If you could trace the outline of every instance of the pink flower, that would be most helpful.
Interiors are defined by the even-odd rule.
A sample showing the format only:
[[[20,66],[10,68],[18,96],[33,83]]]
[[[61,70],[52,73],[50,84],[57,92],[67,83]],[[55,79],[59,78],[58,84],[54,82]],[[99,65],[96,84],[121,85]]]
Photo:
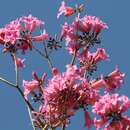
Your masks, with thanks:
[[[86,111],[84,113],[85,121],[85,125],[89,130],[93,125],[93,120],[91,119],[90,114]]]
[[[65,38],[66,42],[65,43],[67,47],[67,51],[68,50],[70,54],[74,54],[74,53],[76,50],[77,48],[78,50],[79,46],[78,44],[75,44],[75,40],[76,41],[81,37],[79,35],[75,34],[73,28],[70,26],[65,22],[63,26],[62,27],[61,35],[61,39]]]
[[[97,52],[91,53],[89,52],[87,48],[86,48],[78,55],[80,56],[78,56],[80,60],[85,61],[86,60],[90,60],[90,59],[94,61],[96,63],[102,61],[100,60],[104,60],[108,59],[109,56],[108,55],[105,51],[106,50],[102,48],[98,48],[96,51]]]
[[[41,78],[39,78],[36,72],[33,72],[32,75],[34,79],[35,80],[39,81],[40,85],[44,83],[46,79],[47,74],[45,73],[44,72]]]
[[[83,77],[83,73],[81,69],[77,68],[77,66],[73,66],[69,64],[65,67],[67,68],[65,72],[61,73],[57,72],[59,73],[54,74],[52,78],[49,81],[47,85],[47,87],[45,87],[43,97],[44,95],[44,104],[41,105],[39,109],[44,116],[46,120],[46,121],[51,120],[53,126],[61,125],[60,122],[61,118],[59,117],[62,117],[64,113],[66,113],[66,117],[65,121],[74,114],[76,110],[78,110],[81,106],[86,105],[92,105],[99,99],[99,95],[97,90],[92,90],[88,82]],[[87,119],[87,127],[89,127],[91,126],[90,121],[89,123]],[[50,115],[50,110],[51,112],[51,118]]]
[[[67,47],[67,49],[69,53],[70,54],[74,55],[76,51],[79,52],[77,50],[79,49],[79,45],[74,43],[75,42],[70,42]],[[76,56],[77,56],[77,55],[76,54]]]
[[[99,120],[95,118],[94,119],[94,123],[96,127],[96,130],[98,130],[103,126],[105,126],[103,125],[107,122],[107,118],[106,117],[102,117],[102,121],[100,118]]]
[[[90,81],[91,87],[94,89],[98,89],[104,85],[103,82],[103,80],[101,79],[97,80],[94,80]]]
[[[93,24],[93,31],[98,34],[99,33],[100,33],[102,29],[108,28],[108,26],[99,19],[100,18],[94,17],[93,21],[94,19]]]
[[[17,66],[18,68],[22,68],[26,66],[23,64],[25,60],[26,59],[17,58],[16,60]]]
[[[5,44],[5,32],[4,28],[1,28],[0,31],[0,44],[3,44],[1,45]]]
[[[39,82],[37,80],[27,81],[23,80],[24,94],[25,98],[27,99],[28,94],[30,94],[33,90],[39,86]]]
[[[34,17],[31,15],[27,16],[24,16],[20,18],[20,23],[21,21],[24,25],[22,28],[20,37],[18,40],[19,40],[19,49],[21,49],[24,54],[25,52],[25,51],[29,49],[32,50],[33,48],[32,42],[35,41],[35,42],[39,42],[43,40],[48,38],[48,34],[45,33],[45,29],[42,34],[37,36],[32,36],[31,33],[35,31],[38,27],[40,27],[44,25],[44,22],[35,17]]]
[[[73,30],[72,26],[70,26],[65,22],[63,26],[62,27],[61,36],[62,40],[64,37],[69,38],[71,38],[68,40],[72,41],[70,40],[78,40],[79,39],[79,35],[78,35],[74,33],[74,28]]]
[[[59,72],[57,68],[53,67],[52,70],[53,75],[55,76],[59,74]]]
[[[24,16],[20,18],[20,21],[24,23],[24,28],[29,31],[32,32],[38,27],[42,26],[43,24],[44,26],[44,22],[35,17],[34,17],[31,15],[27,16]]]
[[[41,35],[32,37],[32,40],[36,42],[38,42],[42,41],[46,39],[48,39],[48,34],[45,33],[47,32],[43,31],[43,33]]]
[[[72,27],[71,29],[67,22],[66,21],[62,27],[61,35],[61,39],[62,39],[67,36],[71,31],[72,33]]]
[[[44,92],[44,96],[46,100],[57,100],[58,96],[62,91],[62,89],[64,93],[64,89],[69,89],[67,88],[69,84],[70,88],[72,86],[73,88],[73,84],[74,86],[76,80],[80,78],[80,76],[78,74],[80,73],[77,67],[75,66],[67,65],[67,69],[66,72],[65,72],[61,74],[59,73],[53,76],[53,78],[49,81],[48,85],[49,86],[45,88]]]
[[[96,71],[96,69],[97,63],[103,60],[109,59],[108,58],[109,56],[108,55],[103,48],[98,48],[96,52],[92,53],[87,49],[89,48],[86,48],[82,50],[81,53],[77,53],[79,61],[80,61],[81,67],[81,68],[86,70],[89,71]]]
[[[124,80],[124,78],[125,74],[123,73],[116,67],[116,69],[107,76],[106,76],[104,79],[102,75],[101,77],[103,81],[103,83],[106,89],[111,91],[112,90],[113,90],[121,86]]]
[[[63,114],[63,112],[65,109],[67,116],[72,116],[75,110],[74,111],[74,107],[76,102],[76,96],[74,92],[75,92],[74,88],[76,80],[77,80],[78,76],[76,73],[79,73],[75,71],[77,71],[77,68],[68,66],[67,71],[61,74],[59,73],[53,76],[53,78],[49,80],[47,87],[44,90],[44,103],[42,107],[41,105],[42,111],[42,112],[45,116],[45,119],[48,120],[50,119],[52,123],[54,126],[57,125],[58,122],[60,122],[60,118]],[[51,111],[51,118],[49,115],[49,111]]]
[[[36,36],[32,36],[32,32],[33,32],[38,28],[44,25],[44,22],[43,22],[37,18],[32,16],[33,15],[28,15],[30,16],[24,16],[18,19],[12,21],[8,24],[4,26],[6,27],[0,29],[0,41],[2,45],[5,45],[5,49],[4,47],[3,52],[13,52],[18,50],[22,50],[23,53],[25,53],[25,51],[29,49],[32,50],[33,48],[33,41],[38,42],[42,41],[43,40],[48,38],[48,34],[46,34],[44,30],[41,35]]]
[[[93,56],[93,58],[96,63],[102,61],[100,60],[105,60],[109,58],[108,54],[104,51],[106,50],[102,48],[98,48],[96,52],[92,54]]]
[[[29,36],[30,37],[26,36],[25,35],[25,40],[24,38],[20,38],[18,41],[18,45],[17,49],[22,51],[23,55],[24,54],[26,50],[30,49],[31,51],[33,49],[32,40],[31,42],[31,37]]]
[[[9,24],[5,25],[5,27],[1,29],[0,30],[0,38],[2,41],[3,42],[5,43],[3,44],[8,44],[10,46],[15,44],[17,39],[19,38],[20,32],[19,32],[21,28],[21,27],[20,23],[18,19],[11,21]]]
[[[27,96],[31,93],[32,93],[37,87],[38,91],[41,91],[43,94],[43,91],[42,86],[45,81],[46,75],[45,73],[43,74],[41,80],[36,73],[37,72],[34,72],[32,73],[34,80],[30,81],[27,81],[23,80],[24,94],[24,95],[27,100]]]
[[[127,128],[125,127],[130,126],[130,118],[127,117],[122,114],[124,112],[130,108],[130,100],[125,96],[121,96],[120,98],[118,94],[111,94],[113,95],[106,94],[106,95],[101,97],[98,102],[97,101],[93,107],[93,112],[100,116],[102,118],[99,120],[98,121],[95,117],[95,122],[94,120],[97,130],[99,130],[99,128],[103,126],[103,125],[107,123],[107,124],[108,125],[105,125],[105,129],[103,130],[108,130],[112,129],[115,130],[119,129],[124,130],[126,130],[122,128]],[[125,111],[123,111],[123,109],[125,106]],[[106,122],[110,122],[108,123]]]
[[[84,18],[80,19],[76,19],[72,24],[72,27],[76,30],[81,32],[85,32],[85,33],[90,31],[91,27],[91,23],[90,25],[89,21],[84,21]]]
[[[129,117],[125,117],[120,121],[122,122],[113,122],[106,126],[103,130],[129,130],[130,128],[130,118]]]
[[[91,87],[94,89],[98,89],[104,86],[107,91],[113,91],[117,88],[119,88],[122,84],[123,83],[125,74],[121,72],[117,67],[116,69],[107,76],[105,78],[102,74],[101,77],[101,78],[97,80],[93,80],[89,83],[91,83]]]
[[[100,33],[102,29],[108,28],[108,26],[102,21],[97,17],[93,16],[84,16],[84,17],[80,19],[76,19],[72,24],[72,27],[76,30],[87,33],[87,32],[92,31],[98,34],[99,33]]]
[[[61,17],[59,16],[63,14],[65,15],[63,16],[70,16],[75,13],[75,8],[70,7],[65,5],[65,2],[63,1],[62,0],[61,5],[59,9],[59,13],[58,11],[57,18]]]
[[[89,59],[87,58],[91,55],[89,55],[89,51],[88,48],[84,48],[86,49],[83,49],[81,53],[78,54],[78,56],[79,60],[84,61]]]
[[[88,48],[92,46],[97,43],[100,43],[100,38],[98,36],[102,29],[107,28],[107,25],[100,20],[97,23],[97,19],[100,19],[98,18],[94,16],[85,16],[85,17],[78,19],[77,19],[70,25],[68,25],[65,21],[65,23],[62,27],[61,35],[61,39],[65,38],[66,42],[65,43],[70,54],[75,54],[73,53],[74,48],[77,48],[77,50],[84,48]],[[101,60],[107,59],[108,57],[104,49],[99,49],[97,55],[96,54],[94,55],[99,57],[95,57],[97,62]]]
[[[86,105],[86,104],[89,105],[93,105],[97,100],[98,102],[99,97],[100,99],[99,91],[97,90],[92,89],[89,83],[86,79],[82,79],[81,83],[77,86],[77,91],[79,91],[78,94],[79,92],[79,97],[81,98],[78,99],[79,105],[81,102],[82,106],[83,104]]]

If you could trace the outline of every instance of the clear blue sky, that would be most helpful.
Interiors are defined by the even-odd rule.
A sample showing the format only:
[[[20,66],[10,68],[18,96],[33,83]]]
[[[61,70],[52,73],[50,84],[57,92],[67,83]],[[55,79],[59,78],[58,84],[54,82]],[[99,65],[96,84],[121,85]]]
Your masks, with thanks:
[[[102,46],[105,47],[110,56],[111,62],[106,62],[101,64],[99,70],[101,74],[103,72],[107,74],[112,71],[115,67],[115,65],[119,65],[119,67],[122,71],[126,73],[125,82],[121,89],[119,92],[126,95],[130,97],[130,79],[129,81],[130,75],[129,67],[130,65],[130,61],[129,57],[130,53],[130,43],[129,45],[130,38],[129,34],[130,24],[129,26],[130,20],[129,9],[130,1],[128,0],[87,0],[66,0],[67,3],[72,5],[76,3],[85,3],[87,6],[87,14],[99,16],[101,18],[108,24],[109,28],[108,30],[103,31],[102,36]],[[45,27],[48,33],[53,35],[60,29],[59,25],[65,20],[67,20],[62,17],[59,21],[56,18],[57,10],[60,4],[61,0],[1,0],[0,7],[0,27],[14,19],[23,15],[31,14],[40,18],[46,22]],[[30,122],[28,115],[27,109],[22,99],[15,89],[13,89],[2,83],[0,83],[0,130],[32,130]],[[25,63],[27,67],[23,70],[21,70],[20,74],[21,79],[27,80],[31,79],[31,71],[36,70],[40,74],[45,71],[45,72],[49,72],[46,62],[40,59],[38,55],[30,52],[25,56],[28,59]],[[11,81],[15,81],[15,75],[12,63],[10,58],[8,55],[4,55],[0,52],[0,76],[5,77]],[[76,116],[72,120],[72,125],[66,130],[84,130],[83,124],[83,114],[79,111]],[[69,61],[65,59],[69,58],[62,53],[61,55],[55,54],[54,61],[57,67],[63,67],[63,65]]]

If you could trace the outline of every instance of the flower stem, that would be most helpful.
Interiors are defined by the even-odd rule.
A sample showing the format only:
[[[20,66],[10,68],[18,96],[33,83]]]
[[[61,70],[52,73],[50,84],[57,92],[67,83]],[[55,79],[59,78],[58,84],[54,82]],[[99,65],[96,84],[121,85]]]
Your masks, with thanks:
[[[33,46],[34,50],[38,53],[40,53],[38,54],[45,58],[47,57],[40,51],[40,50]]]
[[[16,80],[16,86],[20,85],[19,84],[19,70],[17,64],[17,58],[15,53],[11,54],[13,55],[13,59],[15,64],[15,68]]]
[[[45,57],[47,60],[51,70],[52,70],[53,66],[52,62],[48,54],[47,48],[45,44],[46,43],[43,43],[44,47]]]
[[[63,123],[61,127],[61,130],[65,130],[65,124]]]
[[[33,130],[37,130],[36,129],[33,122],[32,114],[30,108],[28,106],[28,111],[31,122]]]
[[[76,49],[72,58],[71,65],[74,65],[76,58],[77,51]]]
[[[28,109],[29,115],[31,122],[33,130],[37,130],[36,129],[33,122],[32,117],[31,111],[34,111],[34,109],[28,100],[25,99],[24,94],[19,85],[19,70],[17,64],[17,58],[15,53],[13,53],[13,59],[15,64],[15,68],[16,80],[16,85],[15,85],[18,91],[24,100],[26,104]]]
[[[71,65],[74,65],[75,62],[78,49],[75,49],[75,50],[74,54],[72,58]],[[78,21],[78,25],[76,25],[79,26],[80,13],[78,13],[77,17]],[[78,36],[78,27],[77,28],[76,36],[77,34]],[[76,42],[77,44],[77,39]]]
[[[33,47],[36,52],[40,54],[38,55],[40,55],[47,60],[48,63],[51,70],[51,72],[53,67],[54,67],[52,62],[49,56],[46,45],[44,44],[46,43],[43,43],[44,49],[45,54],[40,51],[40,50],[35,47]]]

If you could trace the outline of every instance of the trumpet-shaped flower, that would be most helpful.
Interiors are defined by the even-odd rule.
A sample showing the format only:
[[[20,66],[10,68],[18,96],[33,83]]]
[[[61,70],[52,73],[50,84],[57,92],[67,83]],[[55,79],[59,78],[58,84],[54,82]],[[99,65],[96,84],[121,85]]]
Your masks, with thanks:
[[[109,75],[104,77],[103,75],[100,76],[102,77],[97,80],[93,80],[91,81],[91,85],[93,89],[98,89],[102,87],[105,87],[106,90],[110,92],[111,91],[113,91],[121,86],[124,81],[124,78],[125,74],[121,72],[117,67],[114,71],[109,74],[107,74]]]
[[[43,24],[45,23],[37,18],[38,17],[34,17],[31,15],[27,16],[22,16],[20,19],[20,23],[21,21],[24,25],[24,28],[29,31],[32,32],[38,27],[45,25]]]
[[[125,74],[123,73],[116,67],[116,69],[109,74],[107,74],[109,75],[103,78],[103,76],[100,77],[103,79],[103,83],[106,89],[111,91],[112,90],[113,90],[120,87],[124,81],[124,78]]]
[[[42,76],[42,78],[39,78],[37,74],[35,73],[37,72],[33,72],[32,74],[34,79],[31,81],[27,81],[23,80],[24,94],[24,95],[27,100],[27,97],[30,93],[34,93],[32,92],[36,89],[38,89],[39,92],[43,93],[42,85],[44,84],[46,75],[45,72]]]
[[[58,19],[60,16],[60,15],[64,14],[64,16],[70,16],[75,13],[76,9],[75,11],[75,8],[68,6],[66,6],[64,0],[63,2],[62,0],[61,5],[58,12],[57,17]]]

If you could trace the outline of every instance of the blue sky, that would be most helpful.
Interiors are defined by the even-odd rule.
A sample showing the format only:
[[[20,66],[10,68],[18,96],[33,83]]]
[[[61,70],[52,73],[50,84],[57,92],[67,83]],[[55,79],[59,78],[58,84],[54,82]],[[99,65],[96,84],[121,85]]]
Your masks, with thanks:
[[[108,73],[112,71],[115,67],[117,64],[121,70],[126,74],[124,85],[122,87],[119,91],[119,93],[124,94],[130,97],[129,86],[130,88],[130,79],[129,81],[130,73],[129,68],[130,64],[129,55],[130,55],[129,32],[130,27],[129,22],[130,24],[129,9],[130,1],[128,0],[123,1],[111,0],[66,0],[67,4],[74,5],[77,3],[85,3],[87,7],[86,12],[88,14],[98,16],[109,25],[109,29],[102,32],[102,46],[106,49],[110,56],[111,61],[103,63],[99,66],[99,73]],[[61,0],[5,0],[1,0],[0,15],[0,27],[14,19],[23,15],[31,14],[38,17],[44,21],[45,21],[45,27],[48,33],[52,35],[56,34],[60,29],[60,25],[67,19],[63,17],[58,20],[56,18],[57,10],[60,4]],[[0,83],[0,130],[32,130],[30,122],[28,115],[27,109],[22,99],[15,89],[13,89],[2,83]],[[31,75],[32,70],[36,70],[40,74],[45,71],[49,72],[46,62],[41,59],[37,54],[33,54],[33,52],[28,52],[28,54],[24,57],[28,60],[25,63],[27,67],[23,70],[20,71],[20,75],[21,79],[25,79],[28,80],[32,78]],[[4,54],[0,53],[0,76],[5,77],[11,81],[15,81],[15,76],[14,69],[9,56]],[[76,114],[76,116],[72,119],[72,123],[68,130],[84,130],[83,124],[83,115],[81,111]],[[63,65],[68,62],[67,58],[69,59],[66,54],[63,53],[60,55],[56,53],[54,56],[55,58],[53,59],[56,66],[64,69]]]

